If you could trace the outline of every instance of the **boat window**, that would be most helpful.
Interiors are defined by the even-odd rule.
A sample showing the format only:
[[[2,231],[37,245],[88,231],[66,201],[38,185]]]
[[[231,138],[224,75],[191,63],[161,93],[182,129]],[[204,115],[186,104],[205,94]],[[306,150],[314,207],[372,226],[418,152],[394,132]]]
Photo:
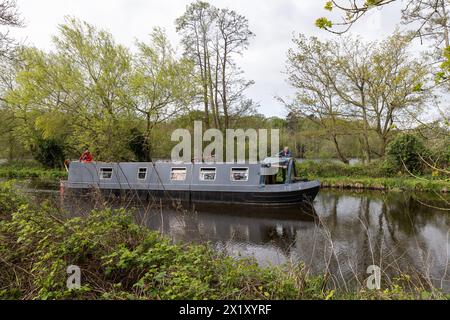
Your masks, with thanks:
[[[232,168],[231,171],[231,181],[248,181],[249,177],[249,169],[247,168]]]
[[[138,173],[138,179],[141,180],[145,180],[147,176],[147,168],[139,168]]]
[[[216,179],[216,168],[202,168],[200,171],[200,180],[203,181],[215,181]]]
[[[171,175],[171,180],[174,181],[184,181],[186,180],[187,170],[186,168],[172,168]]]
[[[104,180],[106,179],[110,179],[112,178],[113,170],[112,168],[101,168],[100,171],[100,179]]]

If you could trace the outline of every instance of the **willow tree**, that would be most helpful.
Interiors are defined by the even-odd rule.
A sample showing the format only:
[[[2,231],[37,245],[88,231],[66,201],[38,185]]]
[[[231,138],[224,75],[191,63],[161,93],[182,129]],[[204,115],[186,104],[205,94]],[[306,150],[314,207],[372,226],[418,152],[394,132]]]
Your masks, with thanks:
[[[116,44],[111,34],[103,30],[99,30],[91,25],[72,18],[67,18],[66,23],[59,26],[59,34],[53,38],[56,50],[52,52],[44,52],[34,49],[24,49],[18,67],[16,79],[17,85],[8,93],[8,103],[13,106],[32,136],[46,135],[59,138],[78,151],[85,146],[89,146],[96,154],[97,159],[108,160],[115,160],[119,157],[126,157],[126,133],[129,129],[129,123],[132,119],[132,113],[126,102],[126,90],[131,71],[131,55],[125,47]]]
[[[2,26],[2,30],[0,30],[0,140],[3,140],[1,147],[5,146],[4,150],[8,149],[8,153],[7,155],[3,153],[1,156],[8,156],[10,160],[14,155],[14,151],[18,149],[14,147],[16,140],[14,133],[15,121],[14,114],[5,100],[5,95],[11,88],[14,83],[14,69],[12,63],[12,59],[15,55],[17,44],[14,38],[11,37],[9,33],[9,28],[14,27],[19,27],[24,26],[18,10],[16,0],[2,0],[0,3],[0,25]]]
[[[14,116],[16,126],[14,130],[24,145],[32,149],[40,139],[57,139],[63,141],[71,127],[69,119],[66,115],[81,101],[72,101],[76,98],[72,94],[73,90],[78,87],[81,78],[67,72],[71,68],[58,55],[46,53],[35,48],[22,48],[18,56],[18,62],[15,66],[15,78],[5,95],[5,101]]]
[[[59,26],[59,35],[54,38],[57,54],[69,66],[68,72],[75,77],[79,77],[78,86],[72,88],[71,94],[76,97],[83,97],[83,102],[75,106],[71,111],[77,122],[76,133],[81,143],[90,145],[99,152],[101,157],[107,160],[115,159],[124,152],[123,146],[125,137],[124,132],[128,126],[126,120],[131,117],[130,108],[125,102],[127,94],[126,90],[131,72],[131,63],[132,57],[127,48],[116,43],[112,35],[104,30],[100,30],[89,24],[73,18],[67,18],[67,23]]]
[[[129,93],[127,96],[129,104],[139,117],[144,117],[145,121],[145,132],[144,137],[147,152],[151,151],[151,137],[154,127],[158,124],[164,122],[185,111],[192,103],[199,91],[199,85],[194,72],[194,66],[191,60],[184,58],[177,58],[175,52],[170,44],[165,33],[160,28],[155,28],[151,34],[149,43],[141,42],[137,42],[138,52],[133,60],[133,71],[128,85]],[[149,153],[146,159],[150,159]]]

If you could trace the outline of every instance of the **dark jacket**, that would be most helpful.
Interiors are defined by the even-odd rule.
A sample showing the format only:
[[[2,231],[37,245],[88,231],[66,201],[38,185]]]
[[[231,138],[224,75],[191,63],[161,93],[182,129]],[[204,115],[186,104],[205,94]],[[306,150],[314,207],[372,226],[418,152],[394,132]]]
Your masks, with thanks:
[[[285,152],[284,150],[280,152],[279,155],[280,157],[287,158],[291,158],[292,156],[292,155],[291,151]]]

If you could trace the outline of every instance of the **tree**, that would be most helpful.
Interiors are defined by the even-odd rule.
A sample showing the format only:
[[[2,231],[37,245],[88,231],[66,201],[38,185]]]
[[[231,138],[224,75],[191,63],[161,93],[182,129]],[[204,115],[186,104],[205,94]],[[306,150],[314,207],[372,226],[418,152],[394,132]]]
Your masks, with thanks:
[[[39,162],[44,166],[48,168],[60,168],[63,166],[65,155],[64,151],[64,147],[61,145],[59,141],[52,139],[39,139],[36,145],[35,155],[35,159]]]
[[[74,146],[74,151],[79,152],[82,147],[89,146],[96,154],[96,158],[104,160],[115,160],[119,154],[126,158],[126,140],[132,114],[126,102],[126,90],[131,70],[131,56],[126,48],[115,43],[111,34],[73,18],[67,18],[67,23],[59,26],[60,33],[54,40],[57,51],[48,53],[32,48],[23,48],[17,68],[16,85],[7,95],[8,104],[14,108],[16,116],[22,124],[18,129],[24,133],[25,140],[31,145],[36,143],[43,135],[46,139],[67,137],[66,144]]]
[[[402,2],[402,23],[410,28],[410,35],[414,38],[420,39],[421,43],[426,42],[432,47],[432,51],[427,55],[431,62],[430,68],[434,74],[437,86],[434,91],[441,95],[440,89],[449,90],[450,78],[450,10],[450,0],[408,0]],[[389,5],[395,2],[400,3],[399,0],[369,0],[362,2],[352,1],[346,2],[333,0],[325,3],[325,9],[344,13],[341,22],[335,23],[324,17],[317,19],[316,24],[318,27],[334,33],[342,34],[348,31],[354,23],[371,10]],[[437,97],[433,106],[441,115],[441,121],[446,128],[443,134],[439,127],[435,130],[434,134],[448,137],[449,118],[448,106],[445,101],[443,107]],[[433,129],[433,125],[427,124],[416,116],[414,120],[423,126]],[[434,165],[430,165],[430,162],[435,162],[438,160],[428,160],[427,166],[437,169]],[[445,172],[449,172],[444,168],[438,170]],[[443,100],[447,100],[445,96]]]
[[[224,115],[224,127],[227,128],[230,126],[230,115],[233,104],[238,104],[243,101],[242,92],[252,85],[254,81],[246,81],[239,77],[240,71],[233,61],[233,55],[239,55],[246,49],[249,43],[249,39],[255,35],[249,29],[248,20],[243,16],[236,13],[235,11],[227,9],[215,10],[216,24],[219,35],[215,48],[216,54],[216,60],[220,60],[221,90],[218,88],[219,84],[216,79],[214,86],[219,93],[222,103],[222,108]],[[243,110],[238,106],[235,106],[237,113]],[[240,106],[247,110],[245,103]]]
[[[397,137],[389,144],[387,152],[388,160],[392,162],[396,169],[400,171],[406,171],[412,174],[421,174],[424,168],[424,164],[420,157],[424,157],[427,151],[422,141],[416,136],[412,134],[402,134]]]
[[[288,76],[288,81],[297,90],[295,102],[287,106],[289,111],[295,114],[306,117],[320,126],[326,133],[327,138],[333,143],[338,157],[343,163],[348,163],[348,160],[343,153],[339,145],[338,136],[349,133],[338,125],[339,118],[345,115],[344,105],[335,93],[332,83],[335,79],[328,69],[333,64],[333,60],[329,55],[331,43],[326,43],[322,44],[317,38],[311,38],[309,42],[306,37],[301,35],[293,40],[296,46],[296,49],[290,49],[288,53],[288,63],[286,72]]]
[[[113,161],[134,159],[149,160],[152,137],[156,125],[167,121],[183,112],[191,105],[199,90],[193,63],[186,57],[178,58],[162,30],[157,28],[152,31],[150,43],[137,42],[137,52],[133,54],[126,48],[116,43],[110,33],[73,18],[67,18],[67,23],[59,26],[59,34],[54,39],[56,50],[52,52],[46,52],[33,48],[22,48],[13,74],[14,82],[6,91],[5,102],[15,119],[17,125],[14,130],[31,152],[36,153],[41,140],[55,141],[70,149],[66,154],[73,155],[79,153],[81,148],[88,147],[94,152],[96,160]]]
[[[9,160],[12,160],[14,156],[14,151],[17,150],[17,146],[15,146],[16,138],[14,131],[15,126],[17,125],[14,113],[10,107],[5,99],[6,93],[14,86],[15,82],[15,69],[9,61],[5,61],[5,59],[0,59],[0,139],[3,140],[4,152],[0,157],[8,157]]]
[[[209,3],[198,1],[188,6],[186,12],[180,17],[176,21],[177,32],[180,32],[182,36],[182,43],[185,49],[185,54],[196,62],[202,87],[202,96],[204,108],[204,122],[207,128],[210,126],[210,103],[214,102],[210,100],[209,83],[211,77],[208,71],[209,48],[210,36],[209,32],[211,27],[212,21]]]
[[[16,0],[4,0],[0,2],[0,25],[10,27],[22,27],[23,23],[18,12]],[[9,36],[9,31],[0,31],[0,58],[11,58],[11,54],[13,53],[16,46],[15,40]]]
[[[148,147],[148,143],[144,134],[143,134],[136,128],[132,128],[130,131],[130,140],[129,138],[128,146],[133,153],[134,153],[136,160],[140,162],[143,161],[150,161],[149,157],[150,155],[150,151]]]
[[[338,10],[344,13],[340,21],[332,21],[325,17],[321,17],[316,20],[316,26],[336,34],[342,34],[346,32],[360,19],[368,12],[372,9],[384,6],[399,0],[376,0],[354,1],[326,0],[324,8],[329,11]],[[416,0],[408,0],[412,2]]]
[[[338,141],[338,137],[352,132],[359,132],[366,160],[370,161],[372,153],[383,156],[392,130],[411,113],[417,110],[426,98],[421,85],[426,82],[427,70],[417,62],[410,59],[406,53],[409,43],[408,38],[395,34],[381,43],[364,43],[359,40],[348,37],[340,41],[332,40],[323,42],[314,37],[308,39],[302,35],[294,39],[295,48],[288,52],[287,76],[292,86],[297,89],[297,97],[293,104],[289,104],[290,111],[299,111],[305,116],[312,115],[311,119],[323,128],[334,145],[339,159],[346,162]],[[369,142],[370,132],[376,132],[380,142],[380,150],[374,150]],[[344,120],[355,119],[361,124],[355,128],[349,128]]]
[[[450,25],[449,15],[450,7],[450,2],[447,0],[408,0],[403,2],[402,15],[402,22],[412,27],[414,36],[423,39],[433,40],[436,47],[441,49],[450,46],[450,35],[449,31]],[[321,28],[337,34],[342,34],[346,32],[359,20],[370,11],[379,8],[384,7],[393,3],[399,3],[401,0],[377,0],[355,1],[327,0],[325,3],[325,9],[329,11],[337,10],[344,14],[339,22],[334,22],[325,17],[320,18],[316,20],[316,25]]]
[[[432,56],[433,62],[439,64],[445,61],[444,53],[450,46],[450,0],[408,0],[402,2],[402,23],[410,27],[410,36],[413,38],[419,38],[421,42],[427,41],[433,46]],[[360,19],[369,12],[377,8],[381,8],[394,3],[400,3],[400,0],[378,0],[354,1],[347,1],[333,0],[325,2],[325,9],[331,11],[335,10],[344,14],[339,22],[334,22],[325,17],[317,19],[316,24],[318,27],[324,29],[333,33],[342,34],[346,32]]]
[[[151,40],[150,45],[139,41],[137,45],[139,50],[134,60],[132,76],[130,76],[129,93],[127,96],[130,104],[139,116],[144,116],[146,125],[144,133],[146,148],[150,153],[151,145],[151,136],[152,130],[156,124],[163,122],[177,115],[188,107],[193,101],[198,91],[198,87],[195,78],[192,62],[186,58],[176,59],[175,53],[168,40],[164,32],[160,28],[155,28],[151,34]],[[147,159],[150,159],[150,155],[147,155]]]
[[[195,62],[202,86],[202,97],[205,116],[204,121],[206,126],[210,127],[210,114],[213,119],[213,125],[217,128],[229,128],[232,114],[241,114],[251,109],[255,105],[243,96],[243,92],[254,83],[241,78],[242,72],[234,62],[234,56],[239,55],[247,48],[249,41],[253,34],[249,29],[248,20],[234,11],[227,9],[219,9],[205,2],[197,1],[187,7],[186,12],[176,20],[177,31],[181,33],[186,56],[191,57]]]
[[[411,115],[416,115],[426,103],[429,97],[429,91],[425,87],[429,79],[429,74],[427,69],[423,67],[422,63],[410,57],[407,51],[410,44],[410,38],[399,34],[394,34],[374,48],[371,58],[371,75],[368,79],[370,107],[370,115],[373,119],[374,129],[380,140],[380,148],[378,152],[379,156],[383,157],[392,132],[399,123],[406,127],[411,119]]]
[[[4,27],[0,34],[0,138],[6,138],[9,151],[7,156],[11,159],[13,156],[13,146],[16,139],[13,133],[15,124],[14,114],[10,109],[4,98],[5,93],[10,89],[14,82],[14,70],[12,66],[12,59],[15,54],[16,44],[15,40],[9,36],[9,32],[8,27],[19,27],[23,26],[23,23],[18,12],[16,1],[12,0],[4,0],[0,2],[0,25]]]
[[[126,145],[123,132],[128,129],[123,120],[130,117],[130,109],[126,102],[127,94],[126,90],[131,70],[131,56],[128,50],[115,42],[111,34],[104,30],[99,30],[89,24],[73,18],[67,18],[67,23],[59,26],[60,35],[54,38],[58,56],[66,67],[65,72],[74,84],[66,91],[76,104],[71,104],[68,110],[76,123],[75,129],[82,145],[91,145],[93,150],[99,152],[98,156],[106,160],[112,160],[124,151],[122,146]]]
[[[70,88],[72,82],[63,76],[65,69],[61,59],[56,55],[47,54],[39,50],[32,48],[21,48],[17,55],[18,59],[14,67],[14,80],[6,91],[3,98],[6,105],[13,117],[15,126],[13,130],[15,135],[18,136],[27,149],[38,152],[41,140],[55,139],[62,142],[71,129],[63,110],[67,110],[68,100],[65,89]]]

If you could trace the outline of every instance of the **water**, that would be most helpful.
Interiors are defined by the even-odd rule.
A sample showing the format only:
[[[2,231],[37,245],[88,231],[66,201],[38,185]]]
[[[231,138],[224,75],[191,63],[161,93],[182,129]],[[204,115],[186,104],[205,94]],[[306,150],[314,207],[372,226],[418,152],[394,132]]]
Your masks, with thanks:
[[[276,208],[266,209],[237,206],[198,206],[193,210],[161,209],[153,204],[127,200],[115,205],[134,208],[137,219],[151,229],[160,231],[175,241],[188,242],[208,242],[216,248],[234,256],[254,257],[263,266],[302,261],[315,274],[323,274],[324,270],[328,270],[333,281],[341,287],[367,278],[366,269],[371,265],[380,266],[385,281],[391,281],[401,272],[417,276],[416,280],[425,285],[429,282],[446,292],[450,292],[450,224],[449,197],[438,194],[424,193],[420,194],[340,191],[322,190],[314,202],[314,210]],[[44,197],[60,203],[74,214],[82,214],[97,206],[97,202],[82,198],[67,198],[62,203],[57,191],[45,190],[32,191],[40,199]]]

